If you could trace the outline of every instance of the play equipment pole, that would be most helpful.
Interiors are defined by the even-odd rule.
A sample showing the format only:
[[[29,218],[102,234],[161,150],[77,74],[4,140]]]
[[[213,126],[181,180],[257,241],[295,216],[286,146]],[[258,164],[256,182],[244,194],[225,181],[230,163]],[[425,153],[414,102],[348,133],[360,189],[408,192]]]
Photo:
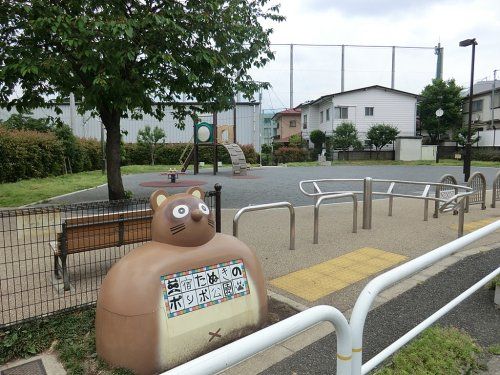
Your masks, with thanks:
[[[198,144],[196,128],[196,122],[195,121],[193,125],[194,131],[193,135],[194,133],[193,141],[194,139],[193,160],[193,164],[194,166],[193,171],[194,175],[197,175],[199,172],[198,152]]]
[[[218,171],[218,157],[217,136],[217,112],[213,112],[213,158],[214,156],[213,163],[213,174],[216,175]]]

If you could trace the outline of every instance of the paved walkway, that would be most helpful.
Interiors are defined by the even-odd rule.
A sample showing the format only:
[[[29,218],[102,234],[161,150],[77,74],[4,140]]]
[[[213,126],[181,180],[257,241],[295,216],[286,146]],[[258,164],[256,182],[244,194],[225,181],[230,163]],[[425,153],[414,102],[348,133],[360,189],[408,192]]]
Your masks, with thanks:
[[[458,262],[432,277],[370,312],[366,321],[363,346],[363,362],[365,362],[410,330],[419,323],[499,266],[500,249],[493,250],[468,257]],[[493,303],[494,291],[483,288],[440,320],[436,324],[458,327],[468,333],[484,348],[500,343],[500,311]],[[263,371],[262,374],[331,374],[335,372],[336,363],[335,356],[336,341],[335,334],[328,335]],[[489,373],[494,374],[493,369]]]
[[[333,166],[331,167],[266,167],[251,170],[248,175],[255,178],[247,179],[233,178],[231,170],[224,167],[217,176],[213,175],[211,169],[201,169],[200,174],[181,176],[179,180],[202,180],[207,182],[202,187],[207,190],[212,190],[215,183],[221,183],[223,190],[222,208],[240,208],[247,205],[274,202],[286,200],[297,206],[311,204],[311,198],[304,196],[299,190],[298,185],[300,180],[327,178],[360,178],[369,177],[383,179],[393,179],[419,181],[438,181],[443,174],[453,174],[460,183],[463,179],[462,167],[430,166]],[[149,197],[156,188],[144,187],[140,186],[141,182],[167,180],[167,176],[156,173],[139,174],[122,176],[125,189],[132,191],[135,197]],[[88,190],[75,194],[67,195],[53,200],[53,202],[68,203],[101,200],[107,199],[107,185]],[[486,175],[489,186],[498,168],[480,168],[474,167],[471,172],[480,171]],[[336,185],[338,190],[362,190],[362,183],[347,183]],[[165,189],[170,193],[184,192],[187,188],[170,188]],[[412,191],[408,189],[401,189],[401,192]]]
[[[223,184],[223,195],[222,232],[232,233],[232,220],[238,208],[248,205],[286,200],[297,206],[310,205],[296,208],[296,250],[288,250],[289,224],[288,209],[279,209],[245,214],[240,220],[240,239],[254,249],[262,263],[270,296],[284,300],[301,309],[320,304],[326,304],[334,306],[348,315],[361,290],[372,277],[400,263],[416,257],[453,240],[457,237],[458,216],[454,216],[450,213],[440,214],[438,219],[432,218],[433,204],[429,205],[429,221],[423,221],[424,204],[418,200],[394,199],[393,216],[388,217],[388,199],[379,199],[373,202],[372,230],[362,230],[362,208],[358,208],[359,220],[357,224],[357,233],[352,233],[352,204],[346,203],[321,206],[318,244],[312,245],[313,219],[312,199],[302,195],[298,189],[298,182],[303,179],[324,178],[361,178],[366,177],[424,181],[437,181],[444,173],[452,173],[460,182],[463,176],[461,167],[444,167],[372,166],[367,167],[337,166],[331,167],[265,168],[249,172],[257,179],[233,179],[228,169],[217,176],[212,176],[209,170],[204,170],[200,175],[181,177],[188,179],[207,180],[207,190],[216,182]],[[311,334],[299,336],[287,342],[287,346],[280,345],[231,372],[250,374],[259,372],[319,339],[329,332],[329,326],[314,327]],[[474,230],[500,218],[500,205],[495,209],[490,209],[488,196],[488,210],[482,210],[476,204],[465,217],[466,229]],[[377,305],[385,303],[397,293],[414,286],[458,260],[456,257],[446,259],[439,265],[431,267],[426,276],[406,281],[377,300]],[[134,196],[148,196],[153,189],[139,187],[140,182],[158,180],[160,174],[124,176],[126,189],[134,191]],[[106,187],[102,187],[56,199],[58,203],[106,199]],[[468,248],[488,249],[500,247],[500,231],[472,245]],[[473,168],[484,173],[490,183],[497,169],[493,168]],[[498,266],[499,255],[497,250],[488,265]],[[345,184],[337,188],[342,190],[361,189],[350,184]],[[300,372],[305,369],[297,367],[299,373],[322,373],[321,369]],[[469,271],[471,278],[483,273],[473,268]],[[411,314],[406,321],[412,324],[416,322]],[[447,279],[446,286],[449,290],[454,281]],[[324,352],[319,358],[320,362],[326,360]],[[301,286],[305,282],[309,287],[305,289]],[[447,300],[445,296],[440,301]]]

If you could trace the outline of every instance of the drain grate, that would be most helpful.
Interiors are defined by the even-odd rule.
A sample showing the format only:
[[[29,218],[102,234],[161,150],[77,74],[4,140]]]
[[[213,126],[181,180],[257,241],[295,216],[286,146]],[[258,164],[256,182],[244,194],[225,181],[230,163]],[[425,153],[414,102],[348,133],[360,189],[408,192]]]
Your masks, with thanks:
[[[47,375],[41,358],[33,361],[20,365],[7,369],[0,371],[0,375]]]

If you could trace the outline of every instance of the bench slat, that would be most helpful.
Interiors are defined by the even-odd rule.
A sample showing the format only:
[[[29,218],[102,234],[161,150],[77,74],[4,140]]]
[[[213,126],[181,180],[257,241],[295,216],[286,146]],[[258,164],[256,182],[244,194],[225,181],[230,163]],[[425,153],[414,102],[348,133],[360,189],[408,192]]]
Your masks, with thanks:
[[[66,219],[65,240],[66,253],[68,254],[100,249],[147,241],[151,240],[151,229],[152,211],[141,211],[137,212],[118,213],[114,214]],[[60,255],[62,252],[62,233],[58,234],[58,246],[55,255]]]

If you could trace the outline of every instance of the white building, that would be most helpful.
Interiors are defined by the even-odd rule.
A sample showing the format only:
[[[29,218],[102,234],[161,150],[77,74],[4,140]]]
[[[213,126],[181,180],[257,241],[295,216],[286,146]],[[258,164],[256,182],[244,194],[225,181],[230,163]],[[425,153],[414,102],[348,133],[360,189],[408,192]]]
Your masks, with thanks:
[[[472,115],[471,117],[473,126],[479,131],[480,138],[477,146],[500,146],[500,80],[494,81],[482,81],[474,84],[472,100]],[[469,90],[462,91],[463,101],[463,125],[467,127],[469,115]]]
[[[145,115],[142,120],[134,120],[130,118],[121,119],[121,130],[126,132],[124,136],[124,142],[136,142],[138,131],[147,125],[153,128],[157,126],[163,129],[166,134],[166,142],[171,143],[181,143],[192,142],[193,130],[193,122],[189,116],[185,120],[185,129],[181,130],[175,127],[176,122],[173,116],[172,111],[167,109],[165,116],[161,122],[149,115]],[[92,117],[89,111],[82,116],[75,112],[72,114],[69,103],[60,106],[62,114],[58,116],[52,108],[39,108],[32,111],[32,117],[37,118],[42,118],[50,116],[55,117],[60,117],[62,121],[71,126],[76,137],[101,139],[101,120],[97,117]],[[237,143],[242,145],[253,144],[256,150],[259,150],[259,127],[260,103],[256,102],[238,102],[236,105],[236,133]],[[231,108],[230,110],[219,112],[217,116],[217,125],[234,125],[234,112]],[[0,120],[5,120],[15,113],[15,109],[9,112],[5,108],[0,108]],[[213,116],[210,112],[199,115],[201,121],[213,123]],[[197,103],[189,103],[189,105],[194,105]]]
[[[299,105],[302,111],[302,132],[304,138],[308,140],[310,131],[318,129],[330,135],[337,126],[343,122],[351,122],[355,124],[361,142],[366,138],[366,133],[372,125],[382,123],[395,126],[400,130],[399,136],[416,136],[417,103],[418,95],[377,85],[326,95],[314,100]]]

